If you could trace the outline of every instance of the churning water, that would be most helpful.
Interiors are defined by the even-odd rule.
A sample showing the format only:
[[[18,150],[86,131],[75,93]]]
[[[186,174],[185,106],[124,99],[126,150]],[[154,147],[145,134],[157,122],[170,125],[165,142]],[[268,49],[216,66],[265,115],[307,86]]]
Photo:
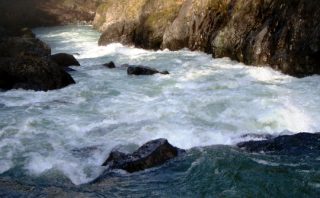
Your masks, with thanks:
[[[73,68],[77,71],[70,73],[77,83],[64,89],[46,92],[15,90],[0,93],[0,173],[3,177],[18,180],[35,179],[37,184],[45,182],[57,185],[59,178],[65,178],[64,185],[70,181],[76,185],[88,183],[100,175],[105,170],[100,166],[114,146],[130,152],[147,141],[157,138],[166,138],[175,146],[187,149],[194,147],[213,145],[226,145],[193,149],[185,156],[160,168],[131,175],[118,173],[103,182],[104,191],[101,192],[102,184],[96,184],[86,187],[86,192],[92,191],[117,196],[132,195],[162,196],[170,193],[174,196],[253,196],[271,191],[277,195],[292,190],[288,193],[303,193],[310,196],[319,191],[320,184],[319,159],[310,159],[303,162],[299,159],[286,159],[241,153],[231,146],[244,139],[240,136],[247,133],[264,134],[275,134],[305,131],[312,132],[320,131],[320,75],[299,79],[285,75],[266,67],[256,67],[248,66],[226,59],[215,59],[204,53],[185,50],[175,52],[167,51],[151,51],[115,44],[102,47],[97,46],[99,34],[89,26],[66,26],[64,27],[40,28],[35,30],[38,37],[48,43],[52,49],[52,53],[65,52],[74,54],[82,66]],[[160,70],[168,70],[171,75],[139,76],[127,76],[126,70],[119,66],[126,63],[150,66]],[[102,64],[113,60],[120,68],[106,69]]]

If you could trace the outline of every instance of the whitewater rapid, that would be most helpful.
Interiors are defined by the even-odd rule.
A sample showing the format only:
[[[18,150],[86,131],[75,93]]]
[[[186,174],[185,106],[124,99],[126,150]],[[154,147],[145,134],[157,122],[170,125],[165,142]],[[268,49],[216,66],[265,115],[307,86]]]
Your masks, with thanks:
[[[15,90],[0,93],[0,174],[13,168],[20,170],[32,176],[38,176],[56,171],[66,176],[75,184],[87,183],[101,174],[104,169],[100,166],[114,146],[130,152],[147,141],[157,138],[166,138],[175,146],[187,149],[193,147],[218,144],[231,145],[243,140],[242,135],[247,133],[264,134],[294,133],[303,131],[314,132],[320,131],[320,76],[313,76],[301,79],[284,75],[267,67],[246,66],[227,58],[215,59],[204,53],[185,50],[175,52],[167,51],[151,51],[124,46],[117,43],[99,47],[96,43],[100,35],[89,26],[68,26],[64,27],[42,28],[34,29],[38,37],[48,43],[52,49],[52,53],[65,52],[74,54],[82,66],[73,68],[77,71],[70,73],[77,83],[64,89],[46,92]],[[162,70],[168,70],[171,75],[139,76],[127,76],[125,69],[106,69],[102,64],[113,60],[118,66],[122,64],[142,64]]]

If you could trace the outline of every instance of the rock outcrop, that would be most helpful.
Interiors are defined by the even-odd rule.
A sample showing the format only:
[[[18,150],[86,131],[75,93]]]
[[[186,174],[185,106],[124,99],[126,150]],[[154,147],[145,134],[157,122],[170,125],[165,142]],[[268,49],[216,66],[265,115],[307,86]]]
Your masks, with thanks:
[[[0,14],[1,12],[0,22],[1,26],[11,29],[18,29],[24,27],[31,27],[46,26],[68,24],[72,23],[85,22],[91,22],[94,18],[96,9],[100,4],[106,0],[0,0]]]
[[[311,134],[309,133],[301,133],[294,135],[285,135],[277,137],[271,138],[261,141],[252,141],[240,143],[237,146],[247,151],[252,152],[262,152],[274,154],[287,155],[301,155],[316,154],[318,157],[320,153],[320,133]]]
[[[75,83],[71,76],[50,59],[51,50],[45,43],[34,37],[31,31],[25,29],[20,32],[15,32],[15,34],[9,33],[0,37],[0,89],[4,90],[17,89],[17,88],[30,89],[38,91],[42,90],[44,91],[62,88],[68,85]]]
[[[65,53],[60,53],[52,55],[50,57],[52,61],[53,61],[61,67],[64,68],[71,66],[80,66],[80,64],[73,55]]]
[[[114,42],[121,42],[125,44],[134,44],[139,47],[150,49],[159,49],[163,41],[163,35],[167,27],[177,16],[183,1],[183,0],[110,0],[99,6],[93,24],[97,29],[103,32],[99,42],[100,45],[105,45]]]
[[[176,50],[186,47],[192,50],[200,50],[211,54],[215,57],[229,57],[247,64],[260,65],[268,65],[287,74],[300,77],[320,73],[320,5],[317,0],[280,0],[276,1],[270,0],[203,0],[199,1],[193,0],[182,0],[178,1],[168,0],[111,0],[99,7],[93,25],[103,33],[98,44],[103,45],[113,42],[121,42],[125,44],[133,44],[139,47],[155,49],[162,48],[168,48],[172,50]]]
[[[143,145],[136,151],[131,154],[127,154],[117,151],[112,151],[109,156],[107,160],[103,164],[103,166],[107,166],[111,169],[121,169],[125,170],[130,173],[147,169],[153,167],[158,166],[163,164],[169,160],[175,157],[180,153],[185,151],[177,148],[173,146],[165,139],[159,139],[153,140],[148,142]]]

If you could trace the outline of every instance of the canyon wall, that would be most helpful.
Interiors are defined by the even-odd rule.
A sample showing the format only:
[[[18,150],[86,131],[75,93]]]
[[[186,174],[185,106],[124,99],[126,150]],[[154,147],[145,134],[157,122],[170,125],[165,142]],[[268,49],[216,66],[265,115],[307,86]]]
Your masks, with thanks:
[[[113,42],[117,42],[147,49],[163,49],[178,50],[186,47],[192,50],[199,50],[211,54],[216,58],[223,57],[229,57],[235,60],[251,65],[268,65],[287,74],[298,76],[305,76],[320,73],[320,5],[317,0],[187,0],[9,0],[0,0],[0,27],[15,29],[23,27],[32,27],[56,25],[60,25],[84,21],[88,22],[94,19],[93,26],[103,33],[98,44],[103,45]]]
[[[103,2],[106,0],[0,0],[0,11],[1,15],[0,20],[0,26],[9,29],[18,29],[24,27],[33,27],[44,26],[61,25],[73,23],[84,22],[88,22],[94,19],[96,8]]]
[[[151,49],[167,48],[171,50],[177,50],[186,47],[192,50],[199,50],[211,54],[215,57],[228,57],[246,64],[255,65],[268,65],[287,74],[300,77],[320,73],[320,3],[316,0],[198,0],[109,0],[98,7],[94,22],[94,26],[103,33],[99,41],[100,46],[113,42],[121,42],[125,44],[131,44],[139,47]]]

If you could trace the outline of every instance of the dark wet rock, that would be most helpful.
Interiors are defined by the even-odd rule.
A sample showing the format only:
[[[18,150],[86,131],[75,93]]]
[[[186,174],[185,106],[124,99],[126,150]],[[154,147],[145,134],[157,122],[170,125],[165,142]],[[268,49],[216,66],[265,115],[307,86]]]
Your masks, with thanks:
[[[158,139],[148,142],[142,146],[136,151],[131,154],[127,154],[117,151],[112,151],[109,156],[107,160],[103,164],[103,166],[109,166],[110,169],[121,169],[125,170],[130,173],[143,170],[164,164],[166,162],[171,159],[175,158],[180,153],[185,151],[171,145],[166,139]]]
[[[9,38],[9,36],[3,39],[0,39],[0,57],[15,57],[24,55],[29,56],[38,56],[42,57],[45,56],[49,56],[51,52],[51,50],[48,45],[36,38],[11,36]]]
[[[77,70],[67,67],[63,68],[65,70],[63,71],[70,72],[75,72]]]
[[[49,60],[45,57],[27,56],[21,56],[13,58],[0,58],[0,89],[7,90],[20,88],[34,90],[38,91],[42,90],[44,91],[62,88],[71,84],[74,84],[75,82],[70,75],[61,68],[60,68],[53,62]]]
[[[103,64],[103,66],[104,66],[111,69],[116,68],[116,64],[115,66],[114,62],[111,61],[111,62]]]
[[[262,152],[275,154],[296,155],[319,154],[320,154],[320,133],[311,134],[309,133],[301,133],[293,135],[285,135],[272,138],[266,140],[258,141],[250,141],[237,144],[238,147],[250,152]]]
[[[60,53],[52,55],[51,54],[51,59],[61,67],[64,68],[64,67],[75,66],[80,66],[80,64],[74,56],[70,54],[64,53]]]
[[[6,38],[0,38],[0,89],[3,90],[18,89],[16,88],[29,89],[39,91],[44,91],[62,88],[75,82],[70,75],[50,59],[51,49],[45,43],[34,37],[33,33],[26,29],[24,30],[20,30],[16,32],[7,34]]]
[[[134,45],[139,47],[156,49],[161,48],[167,48],[173,50],[178,50],[186,47],[192,50],[198,50],[212,54],[214,58],[227,57],[251,65],[268,65],[287,74],[299,77],[315,74],[320,74],[320,8],[318,0],[293,0],[289,2],[287,0],[269,1],[245,0],[204,0],[200,1],[186,0],[177,1],[161,0],[132,0],[127,3],[121,3],[115,0],[111,0],[99,7],[94,22],[95,27],[103,33],[98,44],[104,45],[115,41]]]
[[[170,73],[167,71],[163,71],[163,72],[156,70],[156,69],[144,66],[128,66],[127,70],[127,74],[130,75],[152,75],[156,74],[160,73],[158,74],[162,74],[166,75]]]

